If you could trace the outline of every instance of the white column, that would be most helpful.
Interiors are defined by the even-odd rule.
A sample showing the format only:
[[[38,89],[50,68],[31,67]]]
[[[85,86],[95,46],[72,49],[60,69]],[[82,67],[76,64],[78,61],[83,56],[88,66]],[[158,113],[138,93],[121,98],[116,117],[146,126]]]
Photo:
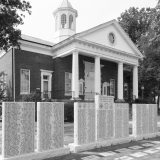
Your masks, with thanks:
[[[78,52],[77,51],[73,51],[72,56],[72,98],[79,98],[79,65]]]
[[[101,94],[101,74],[100,61],[100,57],[96,56],[98,57],[95,57],[95,93],[97,93]]]
[[[133,68],[133,95],[137,96],[135,97],[138,98],[138,66],[135,65]]]
[[[118,99],[124,100],[123,99],[123,64],[124,63],[120,62],[118,64]]]

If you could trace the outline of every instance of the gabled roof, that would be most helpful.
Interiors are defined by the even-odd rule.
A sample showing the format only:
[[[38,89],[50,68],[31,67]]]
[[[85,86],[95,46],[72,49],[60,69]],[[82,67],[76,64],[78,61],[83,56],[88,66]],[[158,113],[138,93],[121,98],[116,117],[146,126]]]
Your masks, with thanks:
[[[67,0],[63,0],[63,1],[59,8],[74,8],[70,5],[72,4]]]
[[[22,40],[29,41],[33,43],[42,44],[42,45],[51,46],[51,48],[54,44],[54,43],[47,41],[37,38],[26,35],[22,34],[21,36]]]
[[[76,35],[77,38],[82,38],[82,37],[98,30],[108,26],[110,25],[114,25],[117,29],[118,31],[121,35],[126,41],[130,47],[134,50],[136,54],[142,58],[143,56],[136,46],[135,45],[131,40],[129,37],[119,24],[115,19],[110,21],[109,21],[105,23],[101,24],[97,26],[82,32]]]

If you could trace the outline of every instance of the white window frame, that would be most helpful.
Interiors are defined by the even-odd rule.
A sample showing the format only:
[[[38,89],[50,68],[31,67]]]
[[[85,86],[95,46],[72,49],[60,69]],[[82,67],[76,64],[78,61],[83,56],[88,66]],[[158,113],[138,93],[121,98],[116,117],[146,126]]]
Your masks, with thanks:
[[[65,96],[71,96],[72,94],[72,73],[70,72],[65,72],[65,94],[64,92]],[[66,84],[70,84],[68,83],[66,83],[66,74],[70,74],[69,75],[71,78],[71,89],[70,93],[66,93],[67,89],[66,91]]]
[[[81,79],[79,81],[79,95],[84,95],[84,81],[85,80]],[[80,92],[80,85],[82,85],[82,92]]]
[[[29,94],[30,92],[30,70],[28,69],[20,69],[20,94]],[[21,74],[23,70],[29,71],[29,85],[28,92],[23,92],[21,86],[21,82],[22,82],[21,78]]]
[[[51,92],[52,90],[52,75],[53,71],[47,70],[40,69],[42,70],[40,70],[41,72],[41,93],[43,93],[44,88],[43,84],[45,84],[42,82],[47,81],[48,81],[48,92]],[[49,77],[48,80],[44,80],[43,78],[44,76],[48,76]],[[51,98],[51,94],[49,94],[48,97]],[[46,99],[43,97],[43,94],[40,95],[42,95],[42,99]]]
[[[108,91],[107,93],[109,84],[110,83],[104,82],[102,86],[103,90],[102,94],[103,92],[103,95],[108,95]],[[104,89],[106,86],[106,94],[104,94]]]
[[[115,79],[110,79],[110,96],[114,96],[115,98]],[[111,81],[113,81],[114,90],[113,91],[114,93],[112,95],[111,90]]]

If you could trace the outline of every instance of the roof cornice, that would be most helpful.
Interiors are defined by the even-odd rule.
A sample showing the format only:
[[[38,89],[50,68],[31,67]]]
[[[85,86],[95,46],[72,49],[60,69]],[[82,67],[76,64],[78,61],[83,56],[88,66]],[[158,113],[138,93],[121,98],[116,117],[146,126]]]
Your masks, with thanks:
[[[96,31],[97,30],[98,30],[112,24],[116,27],[119,32],[126,40],[126,41],[137,54],[142,58],[143,58],[143,56],[136,46],[135,45],[131,40],[129,37],[119,24],[115,19],[112,20],[107,22],[99,25],[87,30],[80,33],[79,33],[77,37],[79,37],[79,38],[87,34],[89,34]]]
[[[80,38],[75,37],[77,36],[73,36],[63,41],[52,47],[52,52],[57,51],[57,50],[66,46],[69,44],[74,43],[72,42],[77,42],[88,45],[94,47],[100,48],[101,49],[106,50],[117,53],[128,56],[132,57],[133,58],[140,59],[142,58],[138,55],[134,55],[130,53],[116,49],[112,48],[113,47],[108,47],[104,45],[103,45],[90,41]]]

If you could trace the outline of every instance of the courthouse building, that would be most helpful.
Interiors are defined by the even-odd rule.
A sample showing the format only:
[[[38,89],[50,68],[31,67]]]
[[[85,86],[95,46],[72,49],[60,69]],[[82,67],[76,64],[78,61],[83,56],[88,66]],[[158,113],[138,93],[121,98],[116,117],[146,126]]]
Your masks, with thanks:
[[[115,97],[115,100],[119,99],[122,100],[128,100],[134,96],[138,97],[138,60],[142,58],[142,55],[116,20],[112,20],[103,24],[101,24],[90,29],[76,34],[76,20],[78,16],[78,12],[72,6],[68,0],[63,0],[63,1],[59,8],[53,12],[55,23],[55,32],[54,43],[49,42],[22,34],[21,46],[21,50],[14,48],[11,49],[0,58],[0,71],[5,71],[5,88],[12,98],[16,100],[22,95],[31,93],[33,91],[37,91],[41,92],[42,99],[50,98],[49,99],[67,100],[69,101],[73,99],[84,100],[94,100],[94,94],[110,95]]]

